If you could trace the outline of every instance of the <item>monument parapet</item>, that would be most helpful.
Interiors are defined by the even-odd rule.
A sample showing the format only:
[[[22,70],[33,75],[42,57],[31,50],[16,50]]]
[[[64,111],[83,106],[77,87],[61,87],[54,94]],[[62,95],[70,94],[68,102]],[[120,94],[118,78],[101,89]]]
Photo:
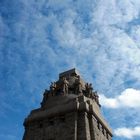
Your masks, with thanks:
[[[74,68],[74,69],[69,70],[59,74],[59,80],[54,82],[51,82],[50,87],[50,89],[49,90],[45,90],[44,95],[43,102],[42,100],[41,106],[43,107],[45,104],[47,100],[47,98],[49,98],[55,96],[64,96],[70,94],[74,94],[78,96],[83,95],[90,98],[96,102],[100,107],[101,105],[99,103],[99,97],[97,93],[98,92],[93,89],[95,88],[93,88],[91,83],[85,83],[81,77],[78,71]]]

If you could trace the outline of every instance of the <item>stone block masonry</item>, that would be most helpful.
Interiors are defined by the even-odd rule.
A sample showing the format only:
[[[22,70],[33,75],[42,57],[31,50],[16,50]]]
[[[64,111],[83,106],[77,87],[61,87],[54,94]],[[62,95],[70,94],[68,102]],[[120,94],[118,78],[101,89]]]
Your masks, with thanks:
[[[31,111],[31,112],[24,122],[25,132],[22,140],[112,140],[112,130],[104,119],[100,111],[101,106],[99,102],[99,96],[90,83],[85,83],[83,79],[81,78],[79,74],[74,68],[70,70],[59,74],[59,80],[51,83],[49,90],[45,90],[41,104],[40,108]]]

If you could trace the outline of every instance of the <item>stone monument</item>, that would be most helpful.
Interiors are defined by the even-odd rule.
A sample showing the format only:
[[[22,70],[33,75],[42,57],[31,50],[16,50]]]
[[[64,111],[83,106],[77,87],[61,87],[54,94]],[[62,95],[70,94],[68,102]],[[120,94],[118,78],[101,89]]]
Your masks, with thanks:
[[[43,99],[41,103],[41,107],[37,109],[31,111],[31,112],[24,122],[25,132],[22,140],[112,140],[112,131],[103,117],[100,111],[101,106],[99,102],[99,97],[97,93],[93,88],[91,83],[85,83],[82,79],[79,73],[74,68],[65,72],[59,74],[59,80],[51,83],[49,90],[45,90]]]

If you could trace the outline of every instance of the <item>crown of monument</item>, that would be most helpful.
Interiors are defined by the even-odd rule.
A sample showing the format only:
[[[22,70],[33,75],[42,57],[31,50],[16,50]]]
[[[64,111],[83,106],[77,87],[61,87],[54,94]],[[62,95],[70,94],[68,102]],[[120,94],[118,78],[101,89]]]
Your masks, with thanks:
[[[91,83],[84,82],[81,77],[79,73],[75,68],[70,70],[66,71],[59,74],[59,78],[56,82],[51,82],[50,87],[46,89],[43,95],[43,99],[41,103],[41,107],[37,109],[31,111],[31,112],[25,120],[24,122],[25,132],[22,140],[112,140],[112,131],[103,117],[100,110],[99,98]]]
[[[51,82],[49,89],[50,90],[45,90],[44,97],[44,98],[41,104],[42,106],[43,107],[44,107],[47,100],[47,98],[55,96],[59,96],[60,95],[64,96],[70,94],[74,94],[78,96],[83,95],[92,99],[93,100],[100,106],[99,101],[99,97],[97,93],[98,92],[94,90],[91,83],[85,83],[82,79],[79,72],[74,68],[73,69],[63,72],[59,74],[59,80],[54,82]]]

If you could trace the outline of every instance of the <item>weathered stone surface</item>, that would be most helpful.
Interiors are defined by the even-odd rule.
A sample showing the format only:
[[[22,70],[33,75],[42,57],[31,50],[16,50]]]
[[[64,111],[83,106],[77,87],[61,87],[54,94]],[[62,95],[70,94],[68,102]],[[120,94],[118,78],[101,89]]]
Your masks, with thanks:
[[[91,94],[95,95],[90,83],[90,87],[89,93],[87,93],[85,85],[87,85],[80,77],[78,72],[74,69],[68,71],[64,72],[59,75],[59,80],[54,83],[52,83],[52,88],[49,89],[51,90],[45,90],[45,91],[42,103],[40,108],[31,111],[31,112],[28,117],[24,120],[25,132],[23,138],[23,140],[111,140],[112,138],[112,131],[102,116],[100,110],[100,105],[97,99],[91,98],[91,96],[86,96],[90,94]],[[81,83],[80,88],[82,88],[82,90],[80,89],[81,94],[77,94],[77,92],[75,92],[75,84],[76,80]],[[61,84],[62,80],[66,80],[65,83]],[[62,87],[63,91],[60,91]]]

